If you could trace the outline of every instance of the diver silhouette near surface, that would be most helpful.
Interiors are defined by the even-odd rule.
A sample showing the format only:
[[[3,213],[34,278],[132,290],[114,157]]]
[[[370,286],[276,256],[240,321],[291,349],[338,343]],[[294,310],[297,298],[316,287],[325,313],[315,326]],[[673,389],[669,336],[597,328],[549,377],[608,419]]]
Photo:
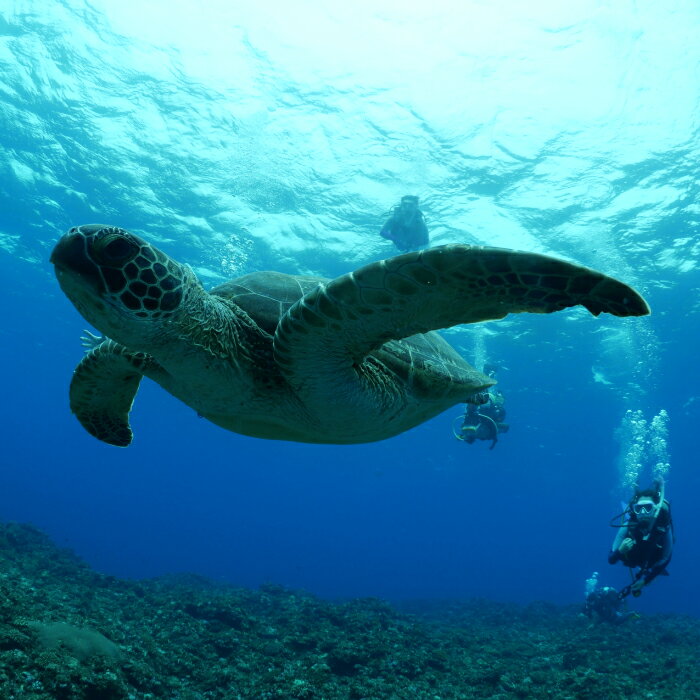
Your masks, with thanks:
[[[429,245],[429,238],[428,229],[423,214],[418,206],[419,198],[413,195],[404,195],[399,205],[395,206],[389,218],[384,224],[380,232],[382,237],[392,241],[398,250],[402,252],[408,252]]]
[[[630,594],[636,597],[640,596],[644,586],[649,585],[658,575],[668,575],[666,568],[671,559],[675,538],[669,501],[665,499],[665,486],[663,478],[658,477],[651,489],[636,490],[624,512],[612,519],[622,518],[622,524],[611,526],[620,528],[616,536],[608,556],[609,563],[614,564],[619,561],[629,568],[632,576],[632,582],[620,591],[619,596],[623,598]],[[633,569],[639,569],[635,574]]]

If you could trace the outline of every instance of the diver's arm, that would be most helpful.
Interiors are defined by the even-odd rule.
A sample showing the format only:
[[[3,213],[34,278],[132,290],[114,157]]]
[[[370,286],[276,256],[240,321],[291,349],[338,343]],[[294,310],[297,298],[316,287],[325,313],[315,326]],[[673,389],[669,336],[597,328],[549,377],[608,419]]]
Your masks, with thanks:
[[[393,230],[394,214],[388,218],[381,230],[380,233],[381,237],[394,241],[394,235]]]
[[[627,525],[619,529],[616,536],[608,556],[608,560],[610,564],[614,564],[621,559],[621,555],[619,549],[622,543],[628,536],[629,529]]]
[[[418,237],[417,245],[423,246],[429,244],[429,238],[428,229],[422,214],[421,212],[420,214],[417,227],[417,239]]]

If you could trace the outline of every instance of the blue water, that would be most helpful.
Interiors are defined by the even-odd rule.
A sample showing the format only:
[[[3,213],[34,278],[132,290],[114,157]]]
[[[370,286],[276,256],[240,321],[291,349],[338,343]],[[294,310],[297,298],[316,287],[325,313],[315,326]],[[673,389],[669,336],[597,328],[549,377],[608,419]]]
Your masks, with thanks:
[[[620,468],[628,453],[620,429],[626,410],[641,410],[649,421],[663,407],[670,415],[668,486],[678,539],[668,578],[657,579],[633,605],[640,610],[700,614],[697,441],[700,395],[697,366],[698,332],[700,7],[692,0],[664,3],[556,2],[432,2],[420,8],[387,0],[353,3],[263,3],[259,10],[226,2],[199,3],[29,0],[0,11],[0,292],[3,297],[0,519],[34,522],[101,571],[134,578],[187,570],[249,586],[271,581],[333,598],[372,595],[391,599],[482,596],[497,600],[579,602],[586,577],[598,569],[603,583],[622,587],[628,572],[605,561],[614,532],[607,524],[626,496]],[[559,255],[619,277],[645,293],[654,313],[646,319],[593,318],[576,309],[549,316],[524,315],[476,327],[451,329],[445,336],[472,362],[476,354],[498,365],[511,428],[495,447],[461,444],[450,433],[459,406],[416,429],[381,443],[356,446],[314,446],[245,438],[216,428],[151,383],[144,381],[131,416],[136,438],[128,450],[106,446],[87,435],[68,410],[67,385],[82,352],[79,337],[86,324],[59,290],[47,258],[54,243],[71,225],[99,221],[129,228],[195,269],[206,287],[258,268],[333,277],[396,252],[378,233],[386,212],[406,192],[420,195],[434,244],[461,242],[511,247]],[[653,465],[646,459],[642,480],[648,483]]]

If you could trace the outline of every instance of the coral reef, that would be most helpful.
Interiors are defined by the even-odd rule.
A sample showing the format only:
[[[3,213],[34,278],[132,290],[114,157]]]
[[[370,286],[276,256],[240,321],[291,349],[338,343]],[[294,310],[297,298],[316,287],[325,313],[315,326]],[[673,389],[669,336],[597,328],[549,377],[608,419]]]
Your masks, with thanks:
[[[300,592],[269,585],[254,591],[225,586],[194,576],[173,576],[143,581],[126,581],[94,572],[69,551],[57,548],[42,532],[28,525],[0,524],[0,686],[3,700],[119,700],[294,699],[424,699],[519,698],[700,698],[700,620],[675,616],[652,616],[630,620],[623,625],[593,624],[574,606],[563,608],[541,602],[522,607],[479,600],[404,604],[400,610],[374,598],[332,603]]]

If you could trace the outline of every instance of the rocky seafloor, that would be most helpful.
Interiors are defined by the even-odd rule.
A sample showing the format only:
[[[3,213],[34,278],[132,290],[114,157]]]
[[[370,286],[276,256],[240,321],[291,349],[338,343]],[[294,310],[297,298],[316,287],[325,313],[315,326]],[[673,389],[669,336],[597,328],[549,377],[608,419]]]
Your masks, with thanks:
[[[553,698],[557,699],[700,698],[700,620],[677,616],[647,616],[616,625],[587,620],[575,606],[565,608],[539,603],[523,606],[480,601],[410,604],[401,611],[375,598],[332,603],[301,592],[268,585],[254,591],[225,586],[191,575],[130,582],[94,572],[68,550],[57,548],[45,534],[30,525],[0,524],[0,699],[21,700],[48,698],[99,700],[165,698],[169,700],[302,698],[351,699]]]

